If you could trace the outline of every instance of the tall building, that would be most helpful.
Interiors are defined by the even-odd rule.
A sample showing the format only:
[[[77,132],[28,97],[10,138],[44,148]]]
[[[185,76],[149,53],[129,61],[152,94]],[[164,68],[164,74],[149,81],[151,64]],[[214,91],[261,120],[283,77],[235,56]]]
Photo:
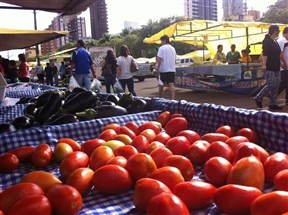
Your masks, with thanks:
[[[260,11],[256,10],[249,10],[248,12],[248,16],[249,15],[253,17],[253,20],[259,20],[260,18]]]
[[[217,21],[218,16],[217,5],[217,0],[200,0],[202,1],[196,0],[184,0],[184,14],[186,18],[193,19],[209,20],[213,20]]]
[[[246,5],[246,1],[244,4],[244,0],[223,0],[223,18],[226,20],[241,20],[241,18],[245,15]]]
[[[90,7],[91,28],[91,34],[93,39],[97,39],[97,40],[101,38],[103,34],[109,32],[108,29],[107,7],[105,0],[97,0],[99,1],[94,1]]]
[[[86,37],[86,27],[85,18],[83,17],[79,17],[75,16],[67,25],[67,29],[70,33],[69,34],[69,42],[76,41],[79,39],[85,39]]]

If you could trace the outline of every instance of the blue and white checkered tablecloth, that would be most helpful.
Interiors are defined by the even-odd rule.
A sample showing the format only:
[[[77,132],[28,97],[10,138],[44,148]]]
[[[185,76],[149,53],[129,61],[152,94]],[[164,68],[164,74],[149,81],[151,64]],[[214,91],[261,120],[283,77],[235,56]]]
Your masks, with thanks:
[[[62,137],[69,137],[75,139],[81,143],[86,140],[97,137],[105,125],[114,122],[122,125],[129,121],[135,121],[138,125],[146,121],[156,120],[161,111],[167,110],[176,113],[180,113],[188,118],[190,129],[197,131],[201,135],[208,132],[214,132],[219,126],[228,124],[237,129],[244,127],[248,127],[253,129],[259,134],[259,144],[271,152],[277,151],[288,152],[288,130],[286,129],[288,124],[288,115],[283,113],[274,113],[267,111],[261,111],[249,110],[210,104],[198,104],[185,101],[174,101],[163,99],[155,99],[145,98],[149,103],[150,107],[153,111],[142,113],[81,122],[62,125],[39,128],[34,128],[7,133],[0,134],[0,154],[20,146],[31,145],[35,146],[41,143],[47,143],[54,147],[58,139]],[[105,196],[93,190],[84,199],[84,204],[79,214],[97,214],[101,215],[120,214],[138,214],[133,205],[133,191],[131,190],[127,193],[115,196]],[[25,173],[35,170],[31,164],[24,164],[12,174],[4,174],[0,175],[0,189],[4,189],[20,181]],[[192,212],[193,214],[200,215],[208,214],[215,215],[221,214],[214,204],[204,210]],[[59,177],[59,165],[52,163],[46,170],[52,172]],[[199,170],[195,178],[203,178],[203,173]],[[266,185],[264,192],[268,192],[274,189]],[[10,112],[7,108],[6,112]]]

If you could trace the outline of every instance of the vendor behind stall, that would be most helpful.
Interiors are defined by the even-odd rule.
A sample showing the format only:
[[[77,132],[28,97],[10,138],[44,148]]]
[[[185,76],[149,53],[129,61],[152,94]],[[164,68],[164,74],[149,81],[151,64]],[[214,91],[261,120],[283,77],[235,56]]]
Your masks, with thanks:
[[[231,46],[231,51],[228,52],[226,56],[228,63],[229,64],[238,64],[241,58],[241,56],[239,52],[237,51],[236,50],[236,46],[237,45],[233,44]]]
[[[244,49],[242,50],[241,51],[242,57],[241,58],[241,62],[243,63],[247,63],[250,62],[248,63],[252,62],[252,60],[250,56],[249,55],[248,53],[247,55],[247,51],[248,50]]]
[[[223,45],[219,44],[217,47],[217,51],[214,57],[214,61],[220,62],[222,63],[226,63],[227,61],[225,54],[221,51],[223,51]]]

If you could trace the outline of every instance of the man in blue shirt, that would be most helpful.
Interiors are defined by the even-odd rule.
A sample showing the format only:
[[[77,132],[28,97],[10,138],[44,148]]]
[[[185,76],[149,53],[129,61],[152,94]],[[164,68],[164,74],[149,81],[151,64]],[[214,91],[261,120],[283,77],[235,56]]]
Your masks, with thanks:
[[[93,67],[93,62],[89,52],[85,49],[83,40],[78,40],[76,46],[77,44],[77,48],[75,52],[73,53],[72,58],[72,65],[71,69],[72,71],[75,67],[75,71],[74,76],[80,86],[84,85],[87,90],[90,90],[91,81],[91,77],[90,70],[92,71],[93,78],[96,78],[96,74]]]

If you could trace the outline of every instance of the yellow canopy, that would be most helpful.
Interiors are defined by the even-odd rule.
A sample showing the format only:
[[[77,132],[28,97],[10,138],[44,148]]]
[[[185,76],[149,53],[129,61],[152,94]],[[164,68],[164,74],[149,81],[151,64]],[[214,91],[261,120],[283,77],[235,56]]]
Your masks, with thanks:
[[[270,23],[252,22],[219,22],[207,20],[194,20],[190,21],[183,21],[173,24],[148,38],[144,38],[144,43],[153,44],[153,43],[160,44],[160,37],[164,35],[168,35],[171,41],[178,41],[191,44],[198,45],[205,45],[213,57],[217,50],[217,46],[222,43],[223,47],[223,52],[226,53],[231,50],[230,49],[231,44],[236,44],[236,49],[239,51],[246,48],[250,44],[257,43],[263,41],[265,34],[267,34]],[[276,24],[280,26],[281,33],[285,26],[284,24]]]
[[[29,47],[49,41],[69,34],[69,32],[65,31],[59,31],[37,30],[26,30],[6,29],[0,28],[0,51],[10,50],[15,49],[20,49]]]

